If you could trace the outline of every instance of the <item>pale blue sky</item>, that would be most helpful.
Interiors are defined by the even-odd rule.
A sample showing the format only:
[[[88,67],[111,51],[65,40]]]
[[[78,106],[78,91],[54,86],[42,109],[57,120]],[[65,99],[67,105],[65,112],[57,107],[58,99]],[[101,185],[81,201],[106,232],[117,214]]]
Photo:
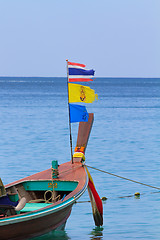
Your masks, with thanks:
[[[96,71],[96,76],[107,77],[160,77],[160,0],[58,0],[0,0],[0,76],[42,76],[47,77],[66,76],[66,59],[86,64],[88,68],[94,68]]]

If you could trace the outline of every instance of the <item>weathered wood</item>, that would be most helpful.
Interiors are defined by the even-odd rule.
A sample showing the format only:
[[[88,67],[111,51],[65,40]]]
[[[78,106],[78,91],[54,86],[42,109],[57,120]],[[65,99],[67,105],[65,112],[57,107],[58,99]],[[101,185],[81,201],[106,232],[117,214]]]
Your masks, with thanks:
[[[19,215],[11,216],[12,220],[14,218],[15,221],[11,220],[10,222],[10,217],[4,218],[4,219],[8,219],[8,224],[3,224],[3,220],[3,218],[0,218],[0,239],[2,240],[11,239],[16,240],[21,239],[19,240],[26,239],[43,234],[55,229],[63,225],[66,221],[69,216],[74,202],[77,199],[78,195],[80,196],[87,186],[87,178],[85,169],[80,162],[72,164],[71,161],[66,163],[62,164],[58,167],[59,175],[56,180],[58,184],[59,181],[74,181],[79,182],[77,186],[73,191],[66,195],[63,201],[61,199],[45,208],[37,210],[27,213],[23,213],[20,215],[25,217],[23,221],[18,217]],[[52,173],[51,168],[47,170],[43,171],[22,179],[14,182],[10,184],[6,185],[6,189],[13,188],[13,186],[17,188],[19,193],[20,197],[25,196],[29,202],[31,196],[28,191],[27,195],[22,183],[26,181],[45,180],[51,180]],[[44,214],[39,214],[39,211],[44,211]],[[66,204],[69,199],[69,201],[74,198],[70,203]],[[28,215],[32,214],[30,213],[34,213],[33,217]],[[58,207],[63,204],[64,201],[64,206]],[[34,217],[37,213],[37,217],[35,219]],[[57,205],[59,210],[56,210]],[[49,213],[45,213],[46,210]]]
[[[0,196],[5,196],[6,195],[6,191],[2,181],[0,177]]]
[[[37,236],[39,236],[55,229],[65,223],[70,214],[72,206],[69,206],[55,213],[52,213],[46,216],[31,220],[26,221],[22,221],[18,223],[5,225],[3,228],[0,228],[0,239],[3,240],[19,240],[31,238]]]
[[[77,142],[76,146],[79,147],[84,147],[85,149],[84,148],[84,152],[85,150],[87,146],[88,141],[90,134],[92,126],[94,119],[94,115],[93,113],[89,113],[89,117],[88,122],[80,122],[79,125],[78,133]]]

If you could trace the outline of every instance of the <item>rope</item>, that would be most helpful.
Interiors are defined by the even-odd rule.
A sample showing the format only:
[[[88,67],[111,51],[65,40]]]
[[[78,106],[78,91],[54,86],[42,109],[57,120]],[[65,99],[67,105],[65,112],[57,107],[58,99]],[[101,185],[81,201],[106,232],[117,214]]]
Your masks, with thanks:
[[[58,169],[53,169],[51,166],[51,170],[52,174],[51,172],[52,187],[52,191],[50,190],[46,191],[44,195],[45,202],[49,202],[49,200],[53,200],[51,201],[54,202],[54,198],[56,194],[54,189],[53,182],[53,176],[58,176]],[[47,192],[51,191],[49,192],[51,192],[51,196],[47,201],[46,196]]]
[[[141,195],[145,195],[149,193],[140,193],[142,194],[138,193],[136,193],[131,195],[125,196],[111,197],[107,198],[109,197],[103,197],[101,198],[102,202],[104,202],[109,199],[122,198],[129,198],[134,197],[138,199],[139,199]],[[76,201],[76,203],[83,203],[92,202],[89,200],[85,200],[87,201],[83,200],[85,201]],[[160,193],[160,191],[155,191],[157,192],[150,192],[150,194]]]
[[[137,181],[124,177],[111,173],[103,170],[97,169],[99,168],[92,167],[88,165],[85,164],[86,166],[92,169],[105,173],[119,178],[129,181],[139,184],[152,188],[159,190],[160,190],[160,188],[158,187],[157,187],[147,184]]]
[[[59,200],[60,199],[60,195],[59,195],[55,197],[54,196],[54,192],[50,190],[47,190],[44,195],[45,204],[46,203],[50,203],[50,199],[51,200],[53,200],[51,202],[54,202],[57,198]],[[47,199],[47,193],[51,193],[51,194],[50,198]]]
[[[29,203],[35,203],[42,202],[49,203],[50,201],[51,199],[52,201],[53,202],[58,199],[58,200],[60,199],[60,195],[59,195],[55,197],[54,196],[55,191],[53,186],[52,190],[47,190],[44,194],[44,199],[40,199],[30,200]],[[76,169],[82,167],[83,165],[79,166],[75,166],[77,167],[72,166],[72,168],[61,172],[60,174],[66,173],[73,170],[74,169]],[[51,175],[52,187],[53,185],[53,181],[54,181],[52,176],[53,170],[56,170],[52,168],[51,169]],[[50,192],[51,196],[48,200],[46,196],[48,192]],[[59,176],[59,173],[58,174]]]
[[[52,178],[56,176],[56,178],[59,174],[59,173],[58,169],[55,169],[51,167],[52,173]]]
[[[53,202],[57,199],[58,199],[57,202],[60,198],[60,195],[59,195],[55,197],[54,196],[54,192],[50,190],[46,190],[48,191],[45,191],[44,195],[44,199],[38,199],[30,200],[29,203],[38,203],[42,202],[49,203]],[[51,195],[47,200],[47,193],[50,193]]]

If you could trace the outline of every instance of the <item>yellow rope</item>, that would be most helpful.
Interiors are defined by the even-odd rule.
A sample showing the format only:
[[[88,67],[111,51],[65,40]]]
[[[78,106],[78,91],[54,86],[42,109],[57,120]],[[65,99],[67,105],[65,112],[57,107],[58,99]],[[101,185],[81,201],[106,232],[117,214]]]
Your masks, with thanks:
[[[53,200],[51,202],[54,202],[57,198],[59,200],[60,199],[60,195],[59,195],[55,197],[54,196],[54,192],[50,190],[47,190],[44,195],[45,204],[46,203],[50,203],[50,199],[51,200]],[[51,194],[50,198],[48,198],[48,200],[46,196],[49,191]]]

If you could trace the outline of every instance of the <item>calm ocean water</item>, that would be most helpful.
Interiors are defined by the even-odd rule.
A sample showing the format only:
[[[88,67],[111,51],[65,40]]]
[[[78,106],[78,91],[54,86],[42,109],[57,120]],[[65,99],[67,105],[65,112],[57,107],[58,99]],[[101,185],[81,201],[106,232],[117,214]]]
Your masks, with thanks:
[[[87,84],[96,91],[99,96],[99,100],[91,104],[86,105],[88,112],[93,112],[95,115],[94,123],[86,153],[86,163],[91,166],[128,178],[160,188],[160,79],[120,79],[98,78],[92,83]],[[64,162],[70,160],[69,136],[68,123],[67,96],[66,78],[6,78],[0,77],[0,176],[5,184],[45,169],[50,168],[52,160],[58,160],[59,164]],[[104,240],[111,239],[160,239],[160,192],[155,189],[134,183],[103,173],[90,169],[97,190],[100,196],[109,198],[104,202],[104,225],[102,229],[95,228],[91,208],[87,191],[85,193],[73,207],[72,213],[66,224],[66,228],[64,232],[55,232],[46,236],[37,238],[42,240],[51,239],[61,240],[98,239]],[[75,146],[78,124],[72,124],[73,140]],[[133,196],[136,191],[141,193],[140,199]]]

